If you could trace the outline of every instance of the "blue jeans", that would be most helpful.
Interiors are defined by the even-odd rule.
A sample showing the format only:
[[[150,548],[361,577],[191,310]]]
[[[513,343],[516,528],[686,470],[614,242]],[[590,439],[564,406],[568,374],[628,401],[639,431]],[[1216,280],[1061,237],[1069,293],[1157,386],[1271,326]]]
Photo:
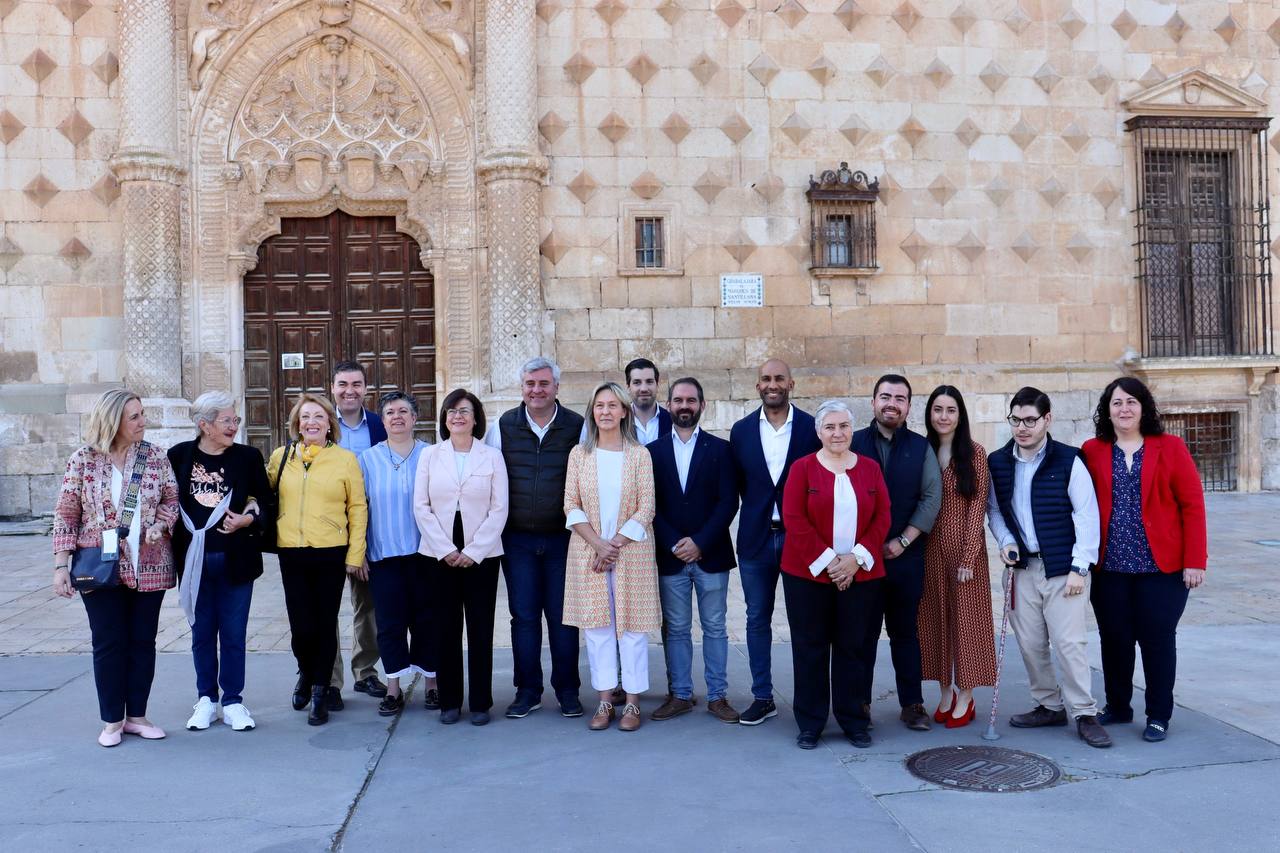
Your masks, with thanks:
[[[693,691],[692,674],[692,594],[697,593],[699,619],[703,634],[703,658],[708,701],[725,698],[727,690],[727,659],[728,647],[725,623],[729,572],[707,572],[692,564],[683,567],[678,573],[659,577],[662,610],[667,630],[667,635],[664,647],[672,694],[677,698],[690,699]]]
[[[751,558],[739,557],[739,568],[746,606],[746,636],[752,680],[753,699],[772,701],[773,696],[771,673],[771,646],[772,642],[771,621],[774,609],[785,532],[779,530],[770,531],[763,548]]]
[[[219,685],[222,691],[223,706],[241,703],[245,679],[247,624],[253,588],[253,582],[231,583],[227,582],[226,555],[221,552],[206,552],[195,611],[195,622],[192,628],[192,647],[198,695],[208,697],[214,704],[219,701]]]
[[[510,531],[503,535],[504,555],[502,559],[510,612],[514,679],[517,695],[541,697],[544,687],[541,661],[542,621],[545,614],[552,663],[551,684],[557,697],[576,696],[580,687],[578,628],[562,624],[566,565],[570,532],[565,530],[552,533],[533,533]]]

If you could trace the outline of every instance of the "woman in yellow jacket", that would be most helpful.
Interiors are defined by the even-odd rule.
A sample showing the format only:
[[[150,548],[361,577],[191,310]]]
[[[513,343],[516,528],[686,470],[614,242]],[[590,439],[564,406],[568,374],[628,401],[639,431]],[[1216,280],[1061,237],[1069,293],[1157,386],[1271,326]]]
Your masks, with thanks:
[[[310,704],[308,723],[317,726],[328,721],[327,689],[337,649],[336,624],[347,573],[367,579],[365,563],[367,507],[362,474],[356,456],[336,443],[340,436],[340,421],[330,402],[319,396],[303,393],[289,414],[290,444],[275,450],[266,466],[269,480],[278,493],[277,540],[280,568],[291,632],[291,646],[299,668],[299,680],[294,692],[293,707],[301,711]]]

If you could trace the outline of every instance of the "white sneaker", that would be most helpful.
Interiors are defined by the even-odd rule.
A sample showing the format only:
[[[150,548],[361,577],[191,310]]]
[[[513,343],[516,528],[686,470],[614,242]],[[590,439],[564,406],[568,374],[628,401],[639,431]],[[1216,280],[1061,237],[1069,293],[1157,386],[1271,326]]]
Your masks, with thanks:
[[[247,708],[241,703],[222,706],[223,722],[230,725],[234,731],[242,731],[255,728],[256,725]]]
[[[205,730],[209,728],[212,722],[218,718],[218,706],[207,697],[203,695],[193,707],[194,712],[187,722],[186,727],[190,730]]]

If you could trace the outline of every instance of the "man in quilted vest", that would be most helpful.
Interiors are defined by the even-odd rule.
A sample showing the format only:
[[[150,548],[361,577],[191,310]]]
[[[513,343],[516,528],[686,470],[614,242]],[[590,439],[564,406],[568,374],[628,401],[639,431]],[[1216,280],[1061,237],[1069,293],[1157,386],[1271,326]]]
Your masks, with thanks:
[[[1087,653],[1087,618],[1089,571],[1099,554],[1099,514],[1092,481],[1077,449],[1052,439],[1049,434],[1052,419],[1050,398],[1037,388],[1023,387],[1012,398],[1008,420],[1012,428],[1013,439],[989,456],[991,486],[988,501],[989,524],[1004,563],[1011,568],[1005,582],[1012,585],[1010,619],[1026,667],[1035,709],[1012,717],[1009,724],[1021,728],[1067,725],[1068,715],[1076,721],[1078,735],[1091,747],[1108,748],[1112,741],[1097,719],[1097,707],[1091,694],[1091,673]],[[1055,675],[1050,653],[1051,646],[1062,670],[1061,680]]]

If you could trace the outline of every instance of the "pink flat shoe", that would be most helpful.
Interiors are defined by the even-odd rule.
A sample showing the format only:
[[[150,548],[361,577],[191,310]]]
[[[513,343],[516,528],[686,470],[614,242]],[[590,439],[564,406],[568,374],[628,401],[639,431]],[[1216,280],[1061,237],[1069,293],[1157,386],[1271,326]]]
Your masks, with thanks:
[[[112,732],[105,729],[99,735],[97,740],[100,745],[108,748],[117,746],[121,743],[123,729],[118,729]]]
[[[144,739],[162,739],[166,737],[166,733],[157,726],[134,723],[126,721],[123,727],[123,732],[126,733],[140,736]]]

